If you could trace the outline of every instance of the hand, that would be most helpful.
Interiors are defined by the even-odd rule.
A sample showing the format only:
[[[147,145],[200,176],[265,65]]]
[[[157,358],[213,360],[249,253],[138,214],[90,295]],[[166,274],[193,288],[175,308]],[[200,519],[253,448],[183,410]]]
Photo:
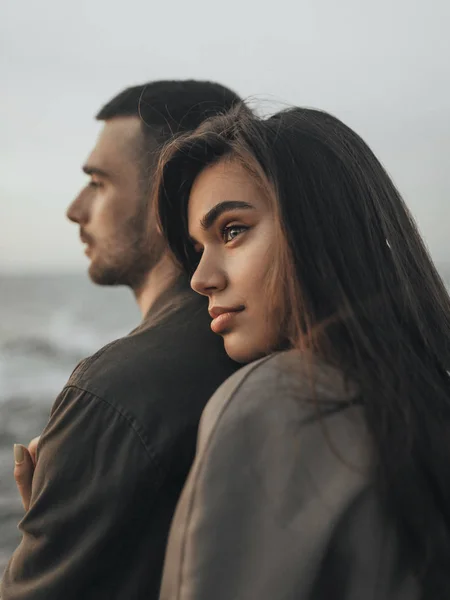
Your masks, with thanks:
[[[14,457],[15,461],[14,476],[25,510],[27,511],[29,507],[31,496],[32,482],[36,461],[37,446],[39,441],[39,437],[32,439],[28,447],[28,448],[20,444],[14,444]]]

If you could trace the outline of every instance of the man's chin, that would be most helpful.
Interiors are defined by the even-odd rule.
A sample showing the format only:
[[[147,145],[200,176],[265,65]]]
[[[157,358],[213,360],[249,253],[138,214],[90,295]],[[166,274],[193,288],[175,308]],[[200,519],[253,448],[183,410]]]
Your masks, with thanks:
[[[98,264],[92,260],[88,270],[88,274],[92,282],[98,285],[107,286],[113,286],[128,285],[127,280],[126,273],[122,270],[116,268],[103,266]]]
[[[148,265],[137,260],[120,265],[106,265],[92,259],[88,271],[90,279],[94,284],[105,286],[125,286],[129,287],[133,290],[139,289],[142,285],[150,269]]]

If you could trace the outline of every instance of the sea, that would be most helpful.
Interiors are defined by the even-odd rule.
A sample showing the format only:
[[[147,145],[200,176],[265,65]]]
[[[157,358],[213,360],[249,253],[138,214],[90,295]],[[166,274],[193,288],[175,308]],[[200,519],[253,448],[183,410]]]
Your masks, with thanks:
[[[52,405],[77,363],[111,341],[131,331],[140,322],[140,315],[130,291],[124,288],[107,288],[93,285],[85,274],[65,275],[0,276],[0,527],[0,578],[7,561],[21,539],[17,527],[24,513],[13,477],[13,443],[27,443],[41,433],[47,422]],[[450,282],[450,268],[446,267],[446,280]]]
[[[0,275],[0,524],[0,578],[6,564],[21,538],[17,527],[24,513],[13,477],[13,443],[27,443],[41,433],[47,422],[52,405],[77,363],[111,341],[131,331],[141,320],[131,292],[124,288],[109,288],[93,285],[85,274],[68,275],[34,275],[28,276]]]

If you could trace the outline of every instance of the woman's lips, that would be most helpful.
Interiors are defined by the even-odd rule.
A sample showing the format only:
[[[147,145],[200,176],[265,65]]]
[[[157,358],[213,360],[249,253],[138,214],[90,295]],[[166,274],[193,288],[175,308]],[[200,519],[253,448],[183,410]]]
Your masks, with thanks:
[[[211,323],[211,328],[214,333],[219,334],[229,327],[232,322],[236,317],[240,313],[245,309],[242,308],[234,310],[231,310],[220,314],[213,319]]]

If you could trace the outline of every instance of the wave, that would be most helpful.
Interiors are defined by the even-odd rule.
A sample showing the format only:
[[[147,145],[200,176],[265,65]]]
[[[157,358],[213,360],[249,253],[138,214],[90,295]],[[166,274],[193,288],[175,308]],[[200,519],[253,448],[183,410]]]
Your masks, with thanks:
[[[16,356],[20,356],[24,357],[31,356],[38,356],[43,358],[57,360],[55,361],[77,360],[79,353],[70,348],[63,347],[58,343],[53,340],[31,336],[9,340],[0,345],[0,354],[8,354],[9,358]]]
[[[44,329],[43,324],[26,331],[14,332],[0,341],[0,403],[8,403],[15,399],[25,398],[38,403],[51,403],[62,388],[78,362],[96,351],[107,343],[125,334],[124,329],[98,329],[98,323],[87,323],[79,319],[68,311],[61,310],[54,313]]]

